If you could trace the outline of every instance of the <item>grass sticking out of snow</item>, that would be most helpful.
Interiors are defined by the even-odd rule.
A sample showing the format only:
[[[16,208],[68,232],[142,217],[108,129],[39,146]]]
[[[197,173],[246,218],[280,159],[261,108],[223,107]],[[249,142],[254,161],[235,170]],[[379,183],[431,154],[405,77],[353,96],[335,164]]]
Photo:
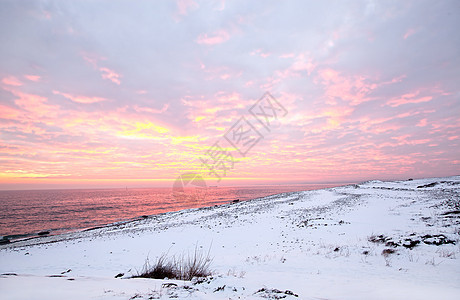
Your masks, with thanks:
[[[182,256],[174,256],[168,257],[167,252],[160,255],[155,262],[151,265],[149,258],[147,258],[141,271],[132,277],[135,278],[145,278],[162,279],[166,278],[170,279],[189,280],[195,277],[203,277],[210,276],[212,273],[210,267],[213,259],[210,256],[210,248],[207,253],[195,246],[194,252],[181,255]]]

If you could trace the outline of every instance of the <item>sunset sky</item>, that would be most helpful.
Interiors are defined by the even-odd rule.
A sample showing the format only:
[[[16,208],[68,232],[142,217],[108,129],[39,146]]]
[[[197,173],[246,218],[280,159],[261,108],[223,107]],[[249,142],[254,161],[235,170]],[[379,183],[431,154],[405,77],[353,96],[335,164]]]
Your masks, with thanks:
[[[203,174],[208,185],[334,182],[353,182],[372,179],[400,179],[460,175],[460,1],[159,1],[8,1],[0,0],[0,189],[168,186],[181,174],[191,172]],[[247,120],[261,137],[244,156],[223,137],[241,120]],[[283,108],[268,128],[259,123],[249,110],[268,91]],[[220,181],[202,165],[215,142],[233,159]]]

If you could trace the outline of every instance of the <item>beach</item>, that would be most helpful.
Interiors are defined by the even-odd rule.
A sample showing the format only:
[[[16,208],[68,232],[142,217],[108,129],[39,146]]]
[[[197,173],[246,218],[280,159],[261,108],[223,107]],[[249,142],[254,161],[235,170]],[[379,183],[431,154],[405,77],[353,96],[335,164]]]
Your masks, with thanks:
[[[36,238],[0,246],[0,288],[3,299],[282,299],[457,299],[460,292],[460,223],[459,214],[460,176],[387,182],[375,181],[326,189],[279,194],[257,199],[155,215],[84,231]],[[187,255],[198,249],[210,254],[210,276],[188,280],[133,278],[142,268],[147,258],[152,262],[162,255],[173,256]]]

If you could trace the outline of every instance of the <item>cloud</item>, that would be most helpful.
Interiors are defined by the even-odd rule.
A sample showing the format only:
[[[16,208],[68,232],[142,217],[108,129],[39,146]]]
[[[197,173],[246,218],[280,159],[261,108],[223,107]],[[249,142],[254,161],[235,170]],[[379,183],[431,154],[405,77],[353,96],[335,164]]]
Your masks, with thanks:
[[[162,136],[162,134],[168,133],[169,129],[158,125],[154,123],[150,122],[142,123],[144,122],[136,122],[133,126],[120,132],[116,135],[126,138],[152,139],[157,139]]]
[[[121,76],[114,71],[110,69],[105,67],[102,67],[98,69],[100,70],[102,74],[101,75],[103,79],[107,79],[118,85],[122,84],[121,83],[120,78]]]
[[[261,49],[257,49],[253,51],[249,54],[256,56],[259,56],[263,58],[266,58],[270,56],[272,54],[268,52],[265,52]]]
[[[31,117],[36,119],[43,118],[53,118],[57,116],[59,107],[55,105],[49,105],[47,97],[29,93],[25,93],[19,90],[15,89],[4,89],[14,95],[14,103],[24,111],[32,113]]]
[[[2,83],[6,85],[13,86],[22,86],[23,84],[20,80],[13,76],[7,76],[9,77],[5,77],[2,79]]]
[[[225,80],[238,78],[242,76],[243,75],[243,71],[224,66],[215,66],[207,67],[203,65],[202,65],[201,69],[206,75],[205,79],[208,80],[213,80],[218,79]]]
[[[409,93],[405,94],[399,97],[396,97],[386,102],[386,105],[388,105],[392,107],[396,107],[407,104],[415,104],[419,103],[428,102],[432,100],[434,98],[431,96],[427,96],[417,97],[420,93],[420,91],[415,91],[417,92]]]
[[[93,53],[89,53],[84,51],[81,53],[81,57],[94,68],[97,69],[98,67],[99,62],[107,60],[107,58],[100,56],[97,55]]]
[[[225,42],[229,40],[230,39],[230,35],[227,31],[223,30],[218,30],[209,35],[206,33],[200,34],[196,41],[198,44],[211,45],[209,46],[220,44]]]
[[[406,39],[412,35],[416,32],[416,30],[412,28],[411,28],[407,30],[403,37],[405,39]]]
[[[160,109],[155,109],[148,107],[144,107],[134,106],[135,111],[140,112],[146,112],[156,114],[160,114],[166,112],[169,107],[169,104],[164,104],[162,108]]]
[[[58,95],[60,95],[74,102],[84,104],[89,104],[106,101],[108,100],[106,98],[98,97],[91,97],[83,96],[79,95],[79,96],[69,94],[54,90],[53,93],[53,94]]]
[[[24,75],[25,78],[31,81],[35,82],[39,82],[41,78],[40,76],[36,75]]]
[[[378,87],[377,83],[371,82],[374,81],[363,76],[355,75],[344,75],[340,72],[331,68],[325,68],[317,71],[318,75],[315,79],[316,82],[322,84],[325,90],[324,95],[326,98],[327,103],[335,103],[338,99],[347,101],[352,105],[358,105],[371,100],[370,93]]]
[[[103,61],[107,61],[106,57],[102,56],[92,53],[84,52],[80,53],[81,57],[95,69],[96,69],[101,72],[101,78],[109,80],[118,85],[122,84],[120,80],[121,76],[121,75],[117,73],[113,70],[106,67],[104,67],[100,66],[101,62]]]
[[[19,118],[21,115],[21,111],[17,109],[5,105],[1,105],[0,103],[0,119],[14,119],[12,120]]]

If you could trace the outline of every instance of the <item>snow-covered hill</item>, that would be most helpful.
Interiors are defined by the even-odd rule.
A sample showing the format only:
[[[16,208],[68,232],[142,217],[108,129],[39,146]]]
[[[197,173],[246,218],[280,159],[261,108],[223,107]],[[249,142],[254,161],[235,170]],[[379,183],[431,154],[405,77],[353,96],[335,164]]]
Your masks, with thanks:
[[[283,194],[227,205],[169,213],[83,232],[42,238],[0,246],[0,291],[2,299],[291,299],[458,299],[460,294],[460,176],[392,182],[372,181],[360,184],[321,190]],[[142,268],[147,256],[152,260],[163,254],[178,255],[193,251],[195,247],[211,253],[213,276],[203,279],[188,281],[128,278]],[[121,278],[114,277],[122,272]]]

